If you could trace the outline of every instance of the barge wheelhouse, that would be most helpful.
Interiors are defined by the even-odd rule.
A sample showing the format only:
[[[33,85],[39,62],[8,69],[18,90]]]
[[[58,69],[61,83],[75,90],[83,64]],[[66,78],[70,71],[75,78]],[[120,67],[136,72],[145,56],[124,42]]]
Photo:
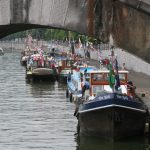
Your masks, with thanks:
[[[81,103],[78,107],[79,107],[77,112],[76,115],[78,119],[78,123],[80,128],[80,133],[86,135],[102,137],[102,138],[107,139],[113,140],[131,136],[141,135],[144,134],[144,130],[146,119],[146,109],[144,104],[135,96],[134,92],[135,89],[133,85],[129,85],[128,82],[128,71],[124,70],[118,72],[119,77],[120,81],[120,86],[117,91],[114,88],[110,87],[109,78],[109,70],[101,70],[99,71],[94,71],[90,73],[90,90],[89,95],[85,95],[84,98]]]

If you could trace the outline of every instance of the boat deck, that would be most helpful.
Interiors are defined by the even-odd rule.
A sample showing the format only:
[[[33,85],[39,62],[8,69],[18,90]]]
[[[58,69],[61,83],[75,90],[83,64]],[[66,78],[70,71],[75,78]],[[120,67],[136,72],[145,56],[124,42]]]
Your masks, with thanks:
[[[136,72],[130,70],[129,73],[129,79],[132,80],[136,87],[136,92],[139,97],[140,97],[147,107],[149,111],[150,114],[150,76],[147,75],[142,73]],[[94,65],[98,67],[99,65],[99,63],[98,62],[94,60],[89,60],[91,61],[87,60],[89,61],[89,65]],[[141,95],[141,94],[145,94],[145,97],[141,97]]]

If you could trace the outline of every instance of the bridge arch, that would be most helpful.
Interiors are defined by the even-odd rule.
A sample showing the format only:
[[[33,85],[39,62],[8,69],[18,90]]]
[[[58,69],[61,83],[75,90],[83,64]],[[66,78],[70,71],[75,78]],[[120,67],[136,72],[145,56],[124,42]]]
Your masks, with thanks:
[[[51,28],[56,28],[74,31],[92,36],[99,38],[103,42],[109,42],[110,35],[112,35],[115,45],[119,46],[140,57],[150,63],[150,55],[148,55],[150,50],[150,14],[149,10],[150,6],[150,2],[147,0],[142,0],[141,4],[138,0],[132,0],[132,2],[127,0],[0,0],[0,38],[12,33],[23,30],[42,27]]]

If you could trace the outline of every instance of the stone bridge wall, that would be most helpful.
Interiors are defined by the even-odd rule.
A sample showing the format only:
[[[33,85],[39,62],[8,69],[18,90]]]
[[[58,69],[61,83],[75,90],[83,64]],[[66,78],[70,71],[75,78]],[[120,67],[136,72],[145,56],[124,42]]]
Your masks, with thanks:
[[[149,12],[150,8],[150,1],[148,0],[91,0],[0,0],[0,38],[1,38],[9,34],[28,29],[43,27],[44,28],[56,28],[74,31],[84,34],[97,37],[100,40],[106,43],[107,42],[114,41],[111,43],[117,47],[120,47],[141,58],[150,63],[150,54],[149,56],[150,48],[150,16]]]

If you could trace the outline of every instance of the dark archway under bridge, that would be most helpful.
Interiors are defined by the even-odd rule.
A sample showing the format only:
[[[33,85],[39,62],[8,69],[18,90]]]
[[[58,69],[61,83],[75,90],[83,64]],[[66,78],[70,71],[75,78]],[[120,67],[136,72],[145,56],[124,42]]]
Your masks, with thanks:
[[[37,28],[54,28],[75,31],[89,36],[93,36],[97,38],[106,43],[110,41],[115,45],[124,49],[132,53],[150,63],[150,54],[149,56],[150,48],[150,0],[88,0],[0,0],[0,38],[10,34],[28,29]]]

